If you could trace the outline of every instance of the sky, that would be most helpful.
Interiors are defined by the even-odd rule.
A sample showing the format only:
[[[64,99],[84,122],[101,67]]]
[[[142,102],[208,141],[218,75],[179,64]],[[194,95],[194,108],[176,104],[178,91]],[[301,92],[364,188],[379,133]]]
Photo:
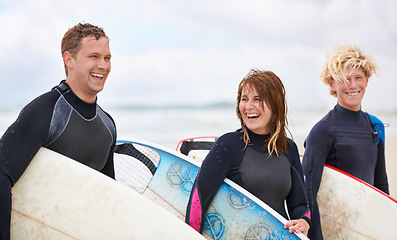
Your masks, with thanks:
[[[59,83],[65,76],[60,50],[61,40],[65,32],[71,27],[80,22],[90,23],[102,27],[110,38],[110,47],[112,55],[112,69],[104,89],[98,96],[98,103],[105,108],[130,106],[201,105],[224,103],[235,104],[238,83],[253,68],[273,71],[281,78],[286,88],[289,110],[317,111],[332,108],[337,100],[328,94],[328,89],[320,80],[319,75],[327,53],[338,43],[358,44],[367,53],[374,57],[380,70],[377,76],[371,77],[363,102],[363,110],[371,112],[397,112],[397,76],[394,71],[397,67],[397,1],[391,0],[233,0],[208,0],[194,1],[172,0],[115,0],[111,1],[93,0],[70,0],[66,1],[48,0],[0,0],[0,109],[21,108],[33,99]]]

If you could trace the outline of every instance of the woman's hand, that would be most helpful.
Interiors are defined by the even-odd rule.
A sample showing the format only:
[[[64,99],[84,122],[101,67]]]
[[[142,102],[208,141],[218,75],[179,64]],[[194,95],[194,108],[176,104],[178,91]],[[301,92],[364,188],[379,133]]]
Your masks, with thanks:
[[[290,228],[289,231],[291,233],[302,233],[307,236],[310,226],[307,221],[303,219],[299,219],[297,220],[291,220],[286,223],[284,227],[286,229]]]

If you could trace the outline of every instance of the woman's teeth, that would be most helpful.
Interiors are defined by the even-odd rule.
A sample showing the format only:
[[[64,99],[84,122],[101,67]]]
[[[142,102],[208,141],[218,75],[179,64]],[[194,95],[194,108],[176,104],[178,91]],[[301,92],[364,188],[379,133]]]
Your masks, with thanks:
[[[256,118],[260,116],[256,114],[255,114],[247,114],[247,117],[250,118]]]

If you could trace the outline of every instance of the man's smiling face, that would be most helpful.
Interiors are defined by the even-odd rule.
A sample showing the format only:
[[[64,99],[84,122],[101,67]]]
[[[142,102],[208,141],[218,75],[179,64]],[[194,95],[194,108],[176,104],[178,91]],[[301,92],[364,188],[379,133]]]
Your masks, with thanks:
[[[96,94],[102,90],[111,69],[111,61],[110,63],[111,55],[107,37],[102,37],[97,40],[93,35],[82,39],[82,43],[80,49],[76,55],[70,57],[70,61],[68,65],[69,71],[67,82],[78,97],[87,102],[93,102],[96,98]]]
[[[366,88],[368,83],[368,79],[361,68],[350,70],[348,79],[348,83],[341,82],[336,80],[333,80],[329,82],[332,91],[336,92],[336,96],[338,100],[338,104],[344,108],[353,111],[359,111],[361,108],[361,102],[364,96]]]

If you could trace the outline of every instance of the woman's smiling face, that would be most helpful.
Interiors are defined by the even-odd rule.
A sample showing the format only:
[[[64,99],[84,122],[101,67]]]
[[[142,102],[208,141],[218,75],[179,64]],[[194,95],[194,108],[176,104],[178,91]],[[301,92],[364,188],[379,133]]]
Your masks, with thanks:
[[[250,88],[246,86],[243,90],[239,104],[239,110],[243,121],[247,128],[253,132],[257,134],[262,134],[269,134],[268,125],[272,116],[272,112],[267,105],[264,100],[260,97],[255,88]]]

